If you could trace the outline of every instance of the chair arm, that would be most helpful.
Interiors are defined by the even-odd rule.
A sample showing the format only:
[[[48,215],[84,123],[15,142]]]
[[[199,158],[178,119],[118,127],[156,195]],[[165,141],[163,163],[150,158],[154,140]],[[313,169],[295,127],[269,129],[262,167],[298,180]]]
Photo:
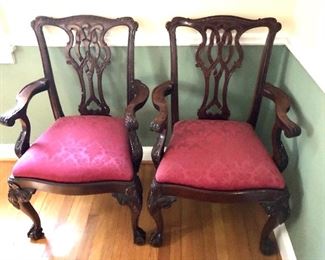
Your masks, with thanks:
[[[173,86],[172,81],[166,81],[159,85],[153,90],[152,95],[152,101],[154,106],[159,112],[150,125],[151,130],[156,132],[159,134],[157,137],[151,153],[152,161],[157,169],[164,154],[164,151],[167,133],[168,113],[168,106],[165,97],[171,93]]]
[[[276,164],[278,168],[281,172],[287,167],[288,163],[288,156],[285,150],[285,148],[281,140],[281,132],[283,131],[286,136],[290,138],[292,137],[299,136],[301,132],[301,128],[293,122],[288,118],[287,113],[290,108],[290,100],[288,96],[284,92],[278,88],[268,83],[267,82],[264,88],[263,96],[264,96],[274,101],[275,105],[276,120],[273,126],[272,133],[273,160]]]
[[[159,112],[158,114],[151,123],[150,126],[151,130],[160,133],[165,129],[167,128],[168,112],[168,106],[165,97],[170,94],[171,94],[172,89],[172,85],[173,86],[171,81],[166,81],[155,88],[152,93],[152,101],[154,106]]]
[[[16,97],[16,103],[15,107],[4,114],[0,116],[0,124],[7,126],[13,126],[18,118],[19,118],[22,126],[22,129],[18,138],[15,145],[15,152],[18,157],[21,157],[30,146],[30,134],[31,128],[29,119],[26,113],[29,102],[32,98],[34,96],[39,93],[43,91],[48,90],[48,81],[43,78],[38,80],[31,83],[27,85],[20,91]]]
[[[147,100],[149,95],[149,91],[148,87],[139,80],[134,80],[134,83],[131,95],[133,96],[127,107],[125,111],[125,115],[124,119],[125,121],[125,125],[128,130],[128,135],[131,151],[132,160],[134,172],[138,172],[142,158],[143,153],[141,144],[136,132],[138,128],[138,123],[135,116],[136,111],[140,109],[144,105]]]
[[[267,82],[264,88],[263,96],[264,96],[274,101],[275,105],[276,115],[277,120],[279,124],[279,127],[283,130],[285,135],[289,138],[299,136],[301,133],[301,128],[296,124],[288,118],[287,113],[289,111],[291,102],[287,94],[280,89],[268,83]]]
[[[135,80],[134,83],[134,92],[132,100],[130,102],[127,107],[125,111],[125,126],[130,130],[136,130],[138,127],[138,123],[135,117],[135,115],[136,111],[143,107],[143,106],[147,100],[149,95],[149,90],[147,86],[139,80]]]
[[[16,104],[14,108],[8,111],[2,115],[0,115],[0,123],[6,126],[13,126],[15,123],[16,119],[20,118],[22,119],[27,117],[26,112],[29,102],[32,98],[35,95],[39,93],[48,89],[48,83],[46,79],[42,78],[27,85],[20,91],[16,97]]]

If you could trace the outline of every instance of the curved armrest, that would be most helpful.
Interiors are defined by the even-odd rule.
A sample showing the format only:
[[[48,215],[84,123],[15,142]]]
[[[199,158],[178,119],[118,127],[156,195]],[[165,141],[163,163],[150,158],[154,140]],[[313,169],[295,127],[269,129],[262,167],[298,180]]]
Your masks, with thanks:
[[[274,101],[276,108],[276,115],[279,125],[279,127],[283,130],[285,135],[290,138],[292,137],[299,136],[301,133],[301,128],[296,124],[288,118],[287,113],[289,111],[290,107],[290,100],[286,93],[284,92],[280,89],[268,83],[266,83],[264,90],[263,96],[264,96]]]
[[[138,128],[138,123],[135,117],[135,115],[136,111],[140,109],[144,105],[148,98],[149,94],[149,90],[147,86],[139,80],[134,80],[134,91],[133,98],[128,105],[125,111],[125,123],[126,127],[130,130],[134,129],[134,130]]]
[[[283,91],[276,87],[268,83],[267,82],[264,89],[263,96],[264,96],[274,101],[275,105],[276,115],[276,119],[272,131],[272,139],[273,155],[273,159],[277,166],[280,171],[282,171],[287,167],[288,163],[288,156],[282,143],[281,138],[281,132],[283,131],[286,136],[290,138],[300,135],[302,129],[298,125],[293,122],[288,118],[287,113],[290,108],[290,100],[288,96]]]
[[[27,85],[20,91],[16,97],[16,103],[15,107],[4,114],[0,116],[0,124],[7,126],[13,126],[16,120],[20,119],[22,127],[22,130],[16,142],[15,147],[15,152],[18,157],[21,157],[30,146],[30,130],[31,128],[29,119],[26,113],[29,102],[33,96],[43,91],[48,90],[48,82],[46,79],[42,78]]]
[[[159,85],[153,90],[152,95],[152,101],[154,106],[159,112],[150,125],[151,130],[157,132],[159,134],[153,147],[151,154],[152,159],[155,166],[157,168],[164,154],[164,150],[166,139],[167,132],[168,114],[168,106],[165,97],[171,93],[173,86],[172,81],[166,81]]]
[[[138,172],[142,158],[143,153],[141,144],[138,137],[136,133],[136,129],[138,128],[138,123],[135,116],[136,111],[140,109],[145,103],[149,95],[149,91],[148,87],[139,80],[134,80],[133,98],[129,103],[125,111],[125,125],[128,130],[128,135],[131,151],[132,161],[135,172]]]
[[[27,117],[26,114],[26,110],[28,106],[29,102],[33,96],[39,93],[48,89],[48,83],[46,79],[42,78],[27,85],[20,91],[16,97],[16,104],[14,108],[8,111],[2,115],[0,115],[0,123],[6,126],[13,126],[15,123],[16,119],[20,118],[22,119]]]
[[[152,97],[152,101],[154,106],[159,112],[159,113],[154,119],[151,123],[150,126],[151,130],[160,133],[167,127],[168,113],[168,108],[167,103],[165,97],[171,93],[172,89],[173,86],[171,81],[167,81],[159,85],[153,90]]]

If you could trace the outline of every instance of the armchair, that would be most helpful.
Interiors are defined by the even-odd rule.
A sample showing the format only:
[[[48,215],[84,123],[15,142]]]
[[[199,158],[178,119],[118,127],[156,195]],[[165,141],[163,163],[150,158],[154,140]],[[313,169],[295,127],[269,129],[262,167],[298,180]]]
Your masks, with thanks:
[[[171,71],[170,79],[156,87],[152,94],[153,105],[159,112],[151,124],[151,129],[159,134],[152,151],[152,157],[156,170],[148,198],[148,209],[157,226],[150,239],[151,246],[162,246],[164,228],[162,208],[170,207],[177,197],[221,203],[242,202],[257,202],[265,209],[268,219],[261,233],[260,249],[264,255],[273,254],[276,250],[276,243],[269,237],[274,228],[285,221],[289,215],[289,192],[281,172],[285,169],[288,163],[288,157],[281,140],[281,132],[290,138],[300,135],[301,129],[286,116],[290,106],[289,97],[280,89],[266,82],[266,77],[274,39],[281,26],[274,18],[268,18],[253,20],[232,16],[213,16],[197,19],[176,17],[166,24],[170,39]],[[176,31],[182,27],[191,28],[200,34],[200,41],[193,53],[195,65],[201,70],[203,82],[202,86],[203,98],[201,105],[197,111],[197,119],[180,119],[180,107],[179,96],[180,90],[193,72],[186,70],[178,64],[178,49],[177,40],[182,37]],[[246,98],[247,86],[243,86],[243,80],[238,80],[236,86],[230,85],[233,75],[245,64],[249,64],[244,58],[245,49],[241,44],[243,34],[253,28],[267,28],[265,44],[261,53],[252,98],[251,108],[246,119],[242,121],[231,119],[231,108],[242,103],[238,101],[230,103],[228,93],[237,94],[238,99]],[[262,98],[267,98],[275,102],[275,121],[272,132],[273,155],[271,157],[255,132]],[[199,84],[190,82],[197,94],[200,89]],[[167,143],[167,132],[170,126],[171,132],[170,139]],[[179,71],[187,74],[179,81]],[[192,106],[191,101],[187,99],[187,109]],[[187,63],[192,60],[187,54]],[[245,76],[252,79],[253,73]],[[192,100],[200,94],[191,96]],[[170,97],[170,109],[167,98]]]
[[[44,77],[24,87],[17,96],[17,103],[15,108],[0,116],[0,123],[6,126],[13,126],[18,119],[22,125],[22,130],[16,143],[15,149],[18,159],[8,180],[9,188],[8,198],[11,203],[30,217],[34,223],[27,236],[34,240],[38,240],[44,236],[39,215],[30,203],[31,196],[38,190],[67,195],[83,195],[105,193],[113,193],[120,204],[129,206],[131,213],[131,219],[134,243],[143,245],[145,241],[145,233],[138,225],[139,216],[142,206],[142,187],[137,174],[142,157],[142,148],[136,133],[138,126],[135,114],[145,103],[149,93],[148,89],[141,81],[134,79],[134,39],[138,24],[132,18],[128,17],[113,19],[87,15],[81,15],[57,19],[43,16],[37,17],[32,23],[32,27],[35,32],[38,43],[43,66]],[[69,40],[64,48],[66,62],[74,68],[80,83],[81,98],[78,110],[81,114],[65,116],[60,101],[45,35],[44,29],[49,26],[54,27],[66,33]],[[119,88],[124,87],[127,95],[124,116],[120,117],[111,115],[110,108],[106,102],[107,94],[106,88],[111,86],[103,81],[103,77],[109,72],[108,67],[113,61],[111,47],[107,44],[110,38],[109,31],[116,27],[124,27],[128,33],[126,44],[127,53],[123,62],[123,69],[118,73],[125,73],[126,86],[118,82]],[[28,105],[32,98],[39,93],[44,91],[48,94],[55,122],[30,145],[31,124],[27,112]],[[76,86],[65,86],[66,89]]]

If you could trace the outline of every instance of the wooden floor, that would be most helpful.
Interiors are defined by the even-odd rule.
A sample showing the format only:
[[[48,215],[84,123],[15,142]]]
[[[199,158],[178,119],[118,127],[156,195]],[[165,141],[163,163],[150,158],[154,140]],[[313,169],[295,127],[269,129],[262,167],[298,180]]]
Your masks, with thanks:
[[[260,232],[265,221],[266,217],[262,209],[255,205],[251,204],[242,205],[238,204],[213,204],[180,199],[169,209],[164,210],[165,224],[165,241],[164,246],[158,249],[148,245],[140,246],[133,245],[130,224],[129,208],[120,206],[110,194],[91,196],[64,196],[37,192],[33,197],[32,202],[35,208],[39,212],[46,238],[36,242],[32,242],[27,238],[26,234],[31,225],[30,219],[7,202],[7,181],[13,162],[0,162],[0,229],[2,233],[0,241],[0,260],[29,259],[33,260],[42,259],[137,259],[142,260],[153,259],[205,259],[219,259],[223,260],[230,259],[240,260],[253,259],[282,259],[279,255],[268,257],[263,256],[258,249]],[[149,164],[143,164],[141,169],[140,176],[145,189],[144,197],[146,202],[147,193],[153,173],[153,166]],[[145,203],[139,224],[149,233],[153,230],[154,224],[147,212]]]

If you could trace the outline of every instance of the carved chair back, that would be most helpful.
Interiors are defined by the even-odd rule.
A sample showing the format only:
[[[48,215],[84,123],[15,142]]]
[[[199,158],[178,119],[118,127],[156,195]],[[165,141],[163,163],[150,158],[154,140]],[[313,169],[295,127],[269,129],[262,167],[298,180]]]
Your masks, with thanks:
[[[65,47],[65,55],[66,63],[72,66],[75,70],[80,82],[81,98],[79,106],[79,111],[81,115],[88,115],[92,114],[101,115],[110,115],[110,108],[106,102],[103,87],[103,73],[108,71],[107,68],[111,61],[111,48],[108,42],[109,31],[117,26],[121,26],[128,29],[126,64],[127,105],[133,96],[134,64],[134,41],[135,35],[138,25],[132,18],[127,17],[112,19],[88,15],[80,15],[71,17],[59,19],[41,16],[36,18],[32,23],[32,27],[35,32],[39,46],[45,76],[49,82],[49,95],[54,117],[57,118],[64,116],[60,102],[55,82],[48,49],[44,34],[44,26],[53,26],[61,29],[67,34],[69,39]]]
[[[203,85],[204,93],[202,103],[197,113],[198,119],[218,119],[227,120],[230,116],[231,112],[228,103],[228,86],[234,72],[241,67],[244,57],[243,47],[240,42],[244,33],[255,28],[264,28],[268,29],[265,39],[265,44],[260,59],[253,99],[247,121],[255,127],[257,120],[267,73],[274,39],[276,34],[281,28],[281,24],[272,18],[267,18],[256,20],[251,20],[243,18],[231,16],[212,16],[207,18],[197,19],[192,19],[177,17],[167,23],[166,27],[169,33],[171,52],[171,80],[173,88],[171,92],[172,125],[179,120],[178,73],[178,59],[177,36],[177,29],[180,27],[187,27],[193,29],[199,33],[200,37],[200,42],[197,46],[194,54],[195,66],[199,68],[202,72],[204,81]],[[238,90],[243,86],[237,86]],[[246,76],[251,78],[251,75]]]

